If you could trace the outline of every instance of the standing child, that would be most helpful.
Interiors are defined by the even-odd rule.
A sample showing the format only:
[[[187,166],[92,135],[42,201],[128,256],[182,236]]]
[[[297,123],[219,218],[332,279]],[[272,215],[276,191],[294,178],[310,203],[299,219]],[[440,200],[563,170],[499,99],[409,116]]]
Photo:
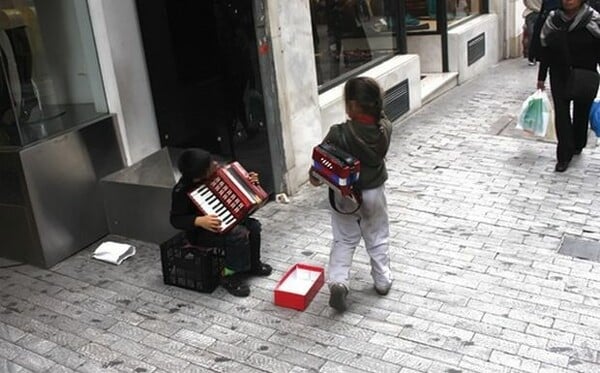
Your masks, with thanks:
[[[271,274],[272,267],[260,261],[260,241],[261,223],[256,219],[248,217],[224,235],[219,233],[221,222],[217,215],[202,215],[187,194],[192,190],[202,184],[215,172],[217,165],[209,153],[201,149],[190,149],[184,151],[178,159],[178,167],[182,175],[172,191],[172,206],[170,214],[170,223],[176,228],[186,231],[186,236],[190,244],[207,247],[217,247],[225,249],[225,264],[220,283],[228,292],[235,296],[244,297],[249,295],[250,291],[248,285],[244,282],[247,275],[267,276]],[[258,174],[250,171],[249,176],[251,182],[259,184]]]
[[[362,238],[369,256],[371,265],[371,274],[376,292],[381,295],[387,295],[392,285],[392,277],[389,254],[389,224],[384,184],[388,176],[385,163],[385,156],[389,148],[392,125],[383,112],[383,91],[374,79],[363,77],[358,77],[349,80],[344,87],[345,107],[349,120],[331,127],[323,142],[332,144],[360,159],[361,169],[357,186],[362,192],[362,203],[359,209],[351,214],[343,214],[332,209],[331,216],[333,239],[329,260],[328,283],[330,290],[329,305],[341,313],[347,309],[346,299],[349,287],[349,274],[355,249]],[[352,211],[354,202],[336,195],[335,201],[338,211]],[[314,185],[320,185],[320,181],[311,175],[310,182]]]

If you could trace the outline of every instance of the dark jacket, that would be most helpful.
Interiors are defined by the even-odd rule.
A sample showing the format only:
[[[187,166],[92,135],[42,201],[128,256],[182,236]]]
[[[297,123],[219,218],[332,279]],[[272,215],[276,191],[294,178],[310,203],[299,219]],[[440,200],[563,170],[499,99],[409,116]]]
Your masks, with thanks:
[[[600,14],[585,4],[575,18],[575,23],[566,20],[562,10],[552,11],[545,23],[541,33],[542,48],[540,69],[538,75],[538,81],[545,81],[548,68],[557,73],[566,75],[571,67],[581,68],[595,71],[600,60]]]
[[[190,242],[196,242],[196,231],[203,229],[193,225],[197,216],[202,215],[187,194],[193,189],[194,185],[181,178],[174,187],[172,191],[172,202],[170,214],[170,223],[175,228],[185,231],[187,237]]]
[[[385,156],[389,148],[392,129],[392,123],[386,118],[381,118],[378,124],[370,125],[353,121],[349,121],[339,124],[333,125],[330,129],[323,142],[331,143],[351,154],[360,160],[361,166],[359,178],[357,185],[360,190],[376,188],[384,184],[388,177],[385,161]]]

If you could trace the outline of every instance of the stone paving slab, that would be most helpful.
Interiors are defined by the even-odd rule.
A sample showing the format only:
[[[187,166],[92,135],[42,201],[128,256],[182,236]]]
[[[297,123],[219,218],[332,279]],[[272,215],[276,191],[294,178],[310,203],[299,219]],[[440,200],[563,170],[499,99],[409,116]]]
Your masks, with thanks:
[[[535,89],[536,71],[521,59],[502,61],[482,75],[446,93],[395,125],[388,161],[390,178],[386,186],[391,220],[392,264],[395,280],[392,290],[385,298],[374,293],[369,273],[369,260],[362,246],[357,249],[353,265],[348,311],[341,316],[328,307],[328,290],[324,286],[304,312],[274,306],[273,287],[290,266],[299,262],[326,266],[331,238],[326,189],[305,186],[285,204],[271,203],[256,213],[263,223],[263,256],[275,268],[271,277],[251,279],[252,295],[245,299],[234,298],[220,288],[210,295],[163,285],[158,246],[114,236],[106,237],[136,244],[138,254],[117,267],[90,259],[95,244],[48,270],[25,266],[0,269],[0,372],[406,372],[458,373],[489,372],[600,372],[600,264],[557,253],[564,236],[596,242],[600,239],[600,205],[599,198],[600,153],[594,148],[585,149],[565,174],[553,173],[555,144],[525,135],[511,127],[523,100]]]

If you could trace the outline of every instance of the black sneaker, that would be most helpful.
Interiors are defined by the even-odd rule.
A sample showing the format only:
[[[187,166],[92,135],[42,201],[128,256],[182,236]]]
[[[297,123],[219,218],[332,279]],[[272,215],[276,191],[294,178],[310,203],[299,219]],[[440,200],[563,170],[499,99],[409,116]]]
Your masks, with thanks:
[[[228,291],[231,295],[238,297],[246,297],[250,294],[250,290],[248,285],[244,282],[238,274],[232,274],[234,275],[225,276],[221,277],[220,283],[222,287]]]
[[[336,283],[330,286],[330,294],[329,305],[333,308],[340,312],[344,312],[347,308],[346,298],[348,293],[348,290],[344,284],[340,283]]]
[[[250,272],[252,275],[265,277],[270,275],[272,272],[272,267],[268,264],[259,261],[258,265],[252,266]]]
[[[555,168],[555,172],[563,172],[567,170],[569,166],[569,162],[559,161],[558,163],[557,161]]]

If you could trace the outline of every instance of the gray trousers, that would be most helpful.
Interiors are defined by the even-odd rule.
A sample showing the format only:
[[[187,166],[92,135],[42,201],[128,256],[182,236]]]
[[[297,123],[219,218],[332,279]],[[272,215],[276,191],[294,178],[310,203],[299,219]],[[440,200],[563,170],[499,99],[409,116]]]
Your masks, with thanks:
[[[364,239],[366,250],[370,257],[371,275],[375,284],[379,287],[390,285],[393,279],[390,267],[389,248],[389,224],[385,189],[383,185],[378,188],[363,190],[363,202],[361,208],[355,213],[350,215],[340,214],[332,209],[331,216],[333,239],[329,260],[328,281],[329,285],[336,283],[342,283],[349,289],[349,274],[355,249],[360,242],[361,238]],[[354,203],[336,195],[336,206],[341,211],[352,211],[355,207]]]

